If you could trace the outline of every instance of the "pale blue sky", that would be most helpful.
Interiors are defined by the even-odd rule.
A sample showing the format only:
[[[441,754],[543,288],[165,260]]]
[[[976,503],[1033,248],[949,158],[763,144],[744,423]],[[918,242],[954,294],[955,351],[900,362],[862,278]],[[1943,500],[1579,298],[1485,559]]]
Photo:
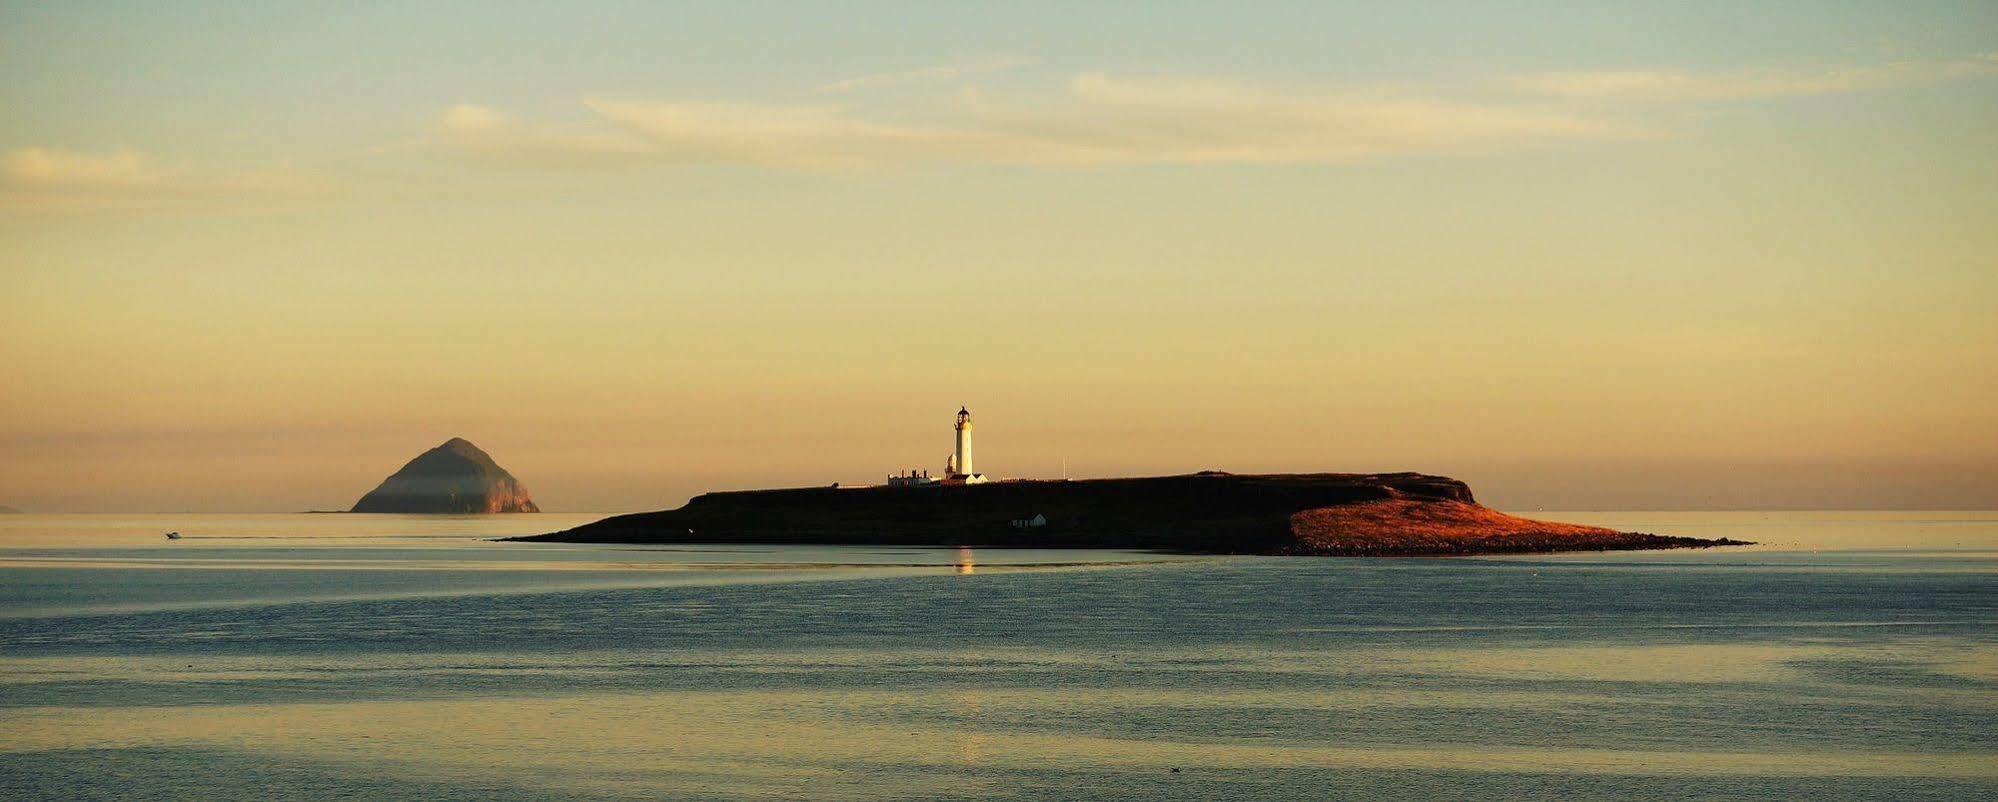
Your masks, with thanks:
[[[1448,3],[1066,3],[942,4],[921,2],[755,3],[204,3],[180,2],[6,3],[0,34],[0,98],[7,141],[237,156],[249,151],[317,158],[408,136],[447,104],[473,101],[529,113],[568,114],[583,94],[782,101],[809,98],[813,87],[852,76],[913,69],[1006,54],[1035,62],[1015,73],[985,79],[1002,84],[1081,72],[1210,76],[1301,85],[1452,82],[1547,71],[1649,69],[1732,71],[1757,68],[1836,68],[1898,60],[1959,58],[1991,50],[1998,39],[1998,6],[1987,2],[1820,2],[1751,3],[1458,2]]]

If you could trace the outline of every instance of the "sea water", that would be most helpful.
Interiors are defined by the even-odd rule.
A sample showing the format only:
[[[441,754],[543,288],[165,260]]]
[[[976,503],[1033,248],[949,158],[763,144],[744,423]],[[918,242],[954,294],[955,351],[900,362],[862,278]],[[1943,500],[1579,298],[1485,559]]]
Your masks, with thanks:
[[[1756,540],[1761,546],[1717,550],[1443,559],[1195,557],[1134,552],[723,546],[642,547],[488,542],[487,537],[562,529],[592,516],[0,516],[0,796],[19,799],[213,799],[916,798],[920,799],[1709,798],[1998,799],[1998,513],[1564,513],[1534,515],[1657,533]]]

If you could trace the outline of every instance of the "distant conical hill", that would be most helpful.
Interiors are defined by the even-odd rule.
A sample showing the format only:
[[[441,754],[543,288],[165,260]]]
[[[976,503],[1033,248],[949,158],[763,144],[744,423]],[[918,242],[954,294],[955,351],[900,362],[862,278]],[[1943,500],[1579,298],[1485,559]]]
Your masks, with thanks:
[[[525,488],[485,452],[461,437],[452,439],[416,457],[358,501],[350,511],[358,513],[476,514],[493,513],[540,512]]]

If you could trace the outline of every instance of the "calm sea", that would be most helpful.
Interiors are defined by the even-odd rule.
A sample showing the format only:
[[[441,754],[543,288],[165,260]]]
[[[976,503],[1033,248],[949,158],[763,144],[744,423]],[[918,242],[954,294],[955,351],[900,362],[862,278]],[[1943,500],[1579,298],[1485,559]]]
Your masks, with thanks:
[[[1473,559],[1194,558],[1140,553],[857,548],[643,547],[493,543],[481,538],[562,528],[593,516],[458,518],[327,515],[0,516],[0,798],[358,799],[757,798],[1065,799],[1566,798],[1998,798],[1998,513],[1565,513],[1535,515],[1653,532],[1760,540],[1748,549]]]

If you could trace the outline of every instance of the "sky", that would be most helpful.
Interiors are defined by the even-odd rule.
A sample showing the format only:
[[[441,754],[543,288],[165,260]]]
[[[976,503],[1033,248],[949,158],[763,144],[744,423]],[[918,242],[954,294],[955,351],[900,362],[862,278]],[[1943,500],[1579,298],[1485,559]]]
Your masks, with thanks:
[[[959,404],[974,412],[979,470],[999,477],[1114,476],[1196,471],[1425,471],[1466,479],[1486,502],[1508,509],[1998,509],[1998,14],[1990,2],[1443,3],[443,3],[0,3],[0,504],[41,512],[341,510],[418,452],[460,435],[492,452],[551,511],[666,508],[706,489],[876,482],[896,469],[941,469]]]

